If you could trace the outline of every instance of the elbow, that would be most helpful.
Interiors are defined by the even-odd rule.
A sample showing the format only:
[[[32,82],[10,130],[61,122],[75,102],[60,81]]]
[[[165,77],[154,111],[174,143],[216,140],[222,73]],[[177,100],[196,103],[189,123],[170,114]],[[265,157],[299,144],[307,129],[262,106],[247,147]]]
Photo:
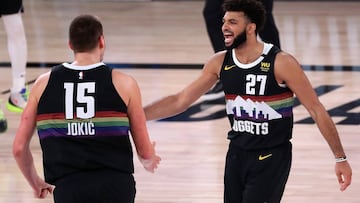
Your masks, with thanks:
[[[174,111],[173,115],[175,115],[179,114],[183,112],[187,109],[189,105],[187,105],[187,104],[183,102],[178,102],[180,103],[177,103],[174,109]]]
[[[324,106],[319,102],[318,103],[314,103],[311,105],[309,106],[311,107],[307,109],[307,110],[312,118],[316,122],[319,118],[320,117],[325,114],[327,114],[327,112]]]
[[[17,160],[21,158],[25,152],[25,150],[24,146],[20,145],[15,143],[13,146],[12,153],[14,158]]]
[[[23,155],[23,150],[22,150],[18,147],[13,147],[13,151],[12,149],[13,157],[17,160],[20,156],[21,158],[22,153]]]
[[[178,95],[177,98],[176,97],[174,104],[175,102],[175,108],[176,114],[182,113],[182,112],[186,111],[189,107],[194,101],[189,99],[189,97],[181,95]]]

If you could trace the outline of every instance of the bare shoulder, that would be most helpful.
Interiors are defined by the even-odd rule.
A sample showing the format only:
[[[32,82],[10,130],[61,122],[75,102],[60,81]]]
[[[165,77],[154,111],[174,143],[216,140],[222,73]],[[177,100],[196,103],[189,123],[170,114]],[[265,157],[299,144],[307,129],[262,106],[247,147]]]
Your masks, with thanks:
[[[29,95],[29,101],[39,101],[40,98],[46,87],[48,83],[51,72],[52,71],[48,71],[48,72],[41,74],[35,81],[31,88]]]
[[[286,66],[295,66],[299,65],[299,64],[295,57],[288,53],[283,51],[279,52],[276,56],[275,63],[276,66],[281,66],[279,67]]]
[[[301,66],[294,56],[288,53],[281,51],[276,55],[275,62],[275,74],[277,79],[279,83],[282,83],[283,81],[287,81],[292,78],[300,75],[303,74],[303,70],[302,70]]]
[[[140,92],[139,87],[137,82],[133,77],[118,70],[114,69],[113,68],[112,75],[112,81],[114,85],[114,86],[118,93],[127,105],[129,104],[129,100],[133,97],[133,95],[141,94],[138,92]]]
[[[42,83],[47,83],[49,79],[51,72],[52,71],[48,71],[42,74],[36,79],[35,84]]]
[[[218,64],[222,64],[223,61],[225,57],[225,55],[227,51],[225,49],[224,51],[220,51],[216,53],[209,57],[209,59],[205,62],[207,63],[211,62],[212,63]]]
[[[127,90],[129,91],[133,91],[135,89],[133,88],[138,88],[138,86],[137,82],[132,76],[115,69],[113,69],[112,73],[112,77],[113,83],[117,90],[123,90],[120,92],[123,92]]]
[[[136,85],[136,83],[135,79],[131,76],[120,71],[115,69],[113,69],[112,74],[113,81],[114,85],[122,85],[120,86],[129,85],[134,85],[134,82]]]
[[[34,91],[38,89],[42,92],[45,88],[48,83],[50,77],[51,71],[48,71],[48,72],[41,74],[36,80],[33,86],[32,85],[32,90],[30,91]]]
[[[219,75],[221,67],[225,57],[226,51],[226,50],[222,51],[221,51],[214,54],[206,61],[204,66],[203,71],[210,72],[214,74]]]

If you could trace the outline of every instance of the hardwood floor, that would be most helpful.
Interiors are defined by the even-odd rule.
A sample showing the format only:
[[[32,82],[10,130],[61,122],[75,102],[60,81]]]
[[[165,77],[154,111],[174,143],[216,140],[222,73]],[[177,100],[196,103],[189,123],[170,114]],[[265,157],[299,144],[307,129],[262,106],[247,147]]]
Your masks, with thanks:
[[[330,2],[276,1],[274,11],[280,33],[282,48],[296,57],[302,65],[316,67],[306,72],[322,101],[336,123],[345,149],[353,169],[353,184],[344,192],[340,192],[334,172],[334,161],[331,153],[315,124],[308,120],[309,115],[300,104],[294,109],[295,121],[293,143],[294,147],[292,171],[283,198],[283,203],[360,203],[360,147],[359,125],[360,121],[360,65],[360,2]],[[104,24],[107,51],[104,61],[108,63],[123,64],[131,64],[127,67],[120,69],[136,78],[141,88],[144,104],[179,90],[196,77],[200,69],[186,69],[188,64],[203,64],[212,53],[201,12],[204,1],[144,1],[124,2],[114,1],[26,0],[25,5],[24,20],[28,43],[28,61],[35,64],[27,69],[27,79],[31,80],[50,68],[45,64],[59,63],[72,60],[72,54],[67,46],[67,27],[73,17],[81,13],[90,13],[98,15]],[[199,111],[189,112],[190,119],[197,118],[203,121],[177,121],[149,122],[148,126],[151,137],[157,142],[157,149],[162,158],[161,165],[154,175],[142,169],[137,159],[134,159],[137,184],[136,203],[222,203],[224,161],[227,145],[226,134],[229,125],[225,117],[207,120],[207,116],[224,109],[220,101],[212,105],[200,100],[193,105],[199,105]],[[19,121],[20,115],[8,111],[3,107],[9,95],[4,93],[11,85],[9,62],[6,46],[6,35],[0,22],[0,76],[0,87],[3,109],[8,120],[9,127],[6,133],[0,134],[0,203],[19,203],[52,202],[52,197],[42,200],[33,198],[31,189],[19,171],[11,154],[11,146]],[[42,171],[41,153],[37,136],[34,135],[32,146],[39,173]],[[136,64],[160,64],[171,67],[175,64],[184,67],[176,69],[166,68],[137,68]],[[345,66],[354,68],[344,71]],[[330,71],[325,67],[333,67]]]

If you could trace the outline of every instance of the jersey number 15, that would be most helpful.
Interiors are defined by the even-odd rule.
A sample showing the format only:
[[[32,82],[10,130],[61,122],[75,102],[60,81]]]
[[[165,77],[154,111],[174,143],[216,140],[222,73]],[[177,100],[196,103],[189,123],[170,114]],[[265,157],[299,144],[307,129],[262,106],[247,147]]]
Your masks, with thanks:
[[[95,93],[95,82],[90,82],[76,83],[66,82],[64,83],[65,95],[65,118],[68,119],[73,119],[74,117],[74,113],[76,113],[76,117],[79,118],[83,119],[87,119],[91,118],[95,116],[95,98],[92,96],[86,94],[91,93]],[[74,105],[77,104],[83,104],[85,105],[78,106]],[[74,104],[74,99],[76,99],[76,103]],[[74,91],[75,89],[76,87],[76,91]]]

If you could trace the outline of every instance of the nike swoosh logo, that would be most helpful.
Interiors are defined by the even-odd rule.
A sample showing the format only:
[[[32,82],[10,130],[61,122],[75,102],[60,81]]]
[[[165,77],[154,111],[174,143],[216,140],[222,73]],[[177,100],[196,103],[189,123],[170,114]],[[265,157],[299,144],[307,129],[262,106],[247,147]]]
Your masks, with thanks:
[[[236,65],[232,65],[230,66],[226,65],[224,68],[225,71],[232,69],[234,67],[236,67]]]
[[[268,158],[272,156],[272,154],[270,154],[263,156],[264,155],[259,155],[258,159],[261,161]]]

